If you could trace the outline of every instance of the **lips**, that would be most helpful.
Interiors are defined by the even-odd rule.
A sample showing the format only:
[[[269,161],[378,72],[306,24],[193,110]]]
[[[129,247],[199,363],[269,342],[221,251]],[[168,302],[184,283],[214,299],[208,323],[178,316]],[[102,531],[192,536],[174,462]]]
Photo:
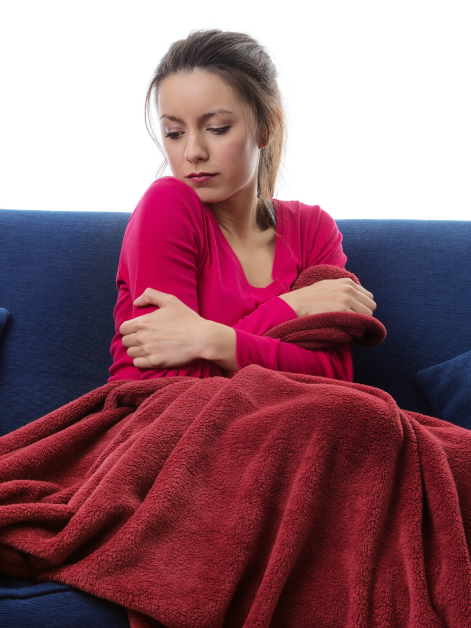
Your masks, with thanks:
[[[203,183],[209,181],[216,176],[217,173],[214,174],[210,173],[200,172],[202,173],[192,173],[186,177],[189,179],[194,183]]]

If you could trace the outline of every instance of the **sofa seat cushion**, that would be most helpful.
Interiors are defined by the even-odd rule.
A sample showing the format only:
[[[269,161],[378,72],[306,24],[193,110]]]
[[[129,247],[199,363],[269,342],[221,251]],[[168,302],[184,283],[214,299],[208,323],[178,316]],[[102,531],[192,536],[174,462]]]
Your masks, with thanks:
[[[104,628],[129,628],[126,608],[85,593],[64,585],[53,583],[36,583],[32,580],[0,575],[0,626],[11,628],[79,628]]]

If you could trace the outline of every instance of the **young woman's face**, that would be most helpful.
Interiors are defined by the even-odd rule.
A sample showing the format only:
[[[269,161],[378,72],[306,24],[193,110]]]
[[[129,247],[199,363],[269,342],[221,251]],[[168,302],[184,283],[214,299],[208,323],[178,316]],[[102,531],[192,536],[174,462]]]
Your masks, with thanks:
[[[236,98],[232,89],[219,77],[204,71],[195,71],[191,74],[181,73],[165,78],[160,85],[158,93],[158,108],[164,148],[173,175],[193,188],[202,201],[208,203],[218,203],[232,198],[235,194],[254,197],[256,193],[257,173],[261,140],[257,131],[253,113],[247,105]]]

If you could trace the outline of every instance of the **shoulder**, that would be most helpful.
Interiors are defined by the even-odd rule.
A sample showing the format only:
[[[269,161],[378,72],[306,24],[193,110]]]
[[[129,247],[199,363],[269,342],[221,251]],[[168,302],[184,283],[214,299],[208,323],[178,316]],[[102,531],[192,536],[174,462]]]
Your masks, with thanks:
[[[204,210],[202,202],[191,187],[173,177],[163,177],[153,182],[148,188],[143,195],[131,216],[129,226],[144,228],[161,228],[183,230],[193,228],[200,234],[204,217]]]
[[[338,228],[334,219],[324,210],[318,205],[311,205],[303,203],[299,201],[283,201],[273,199],[276,206],[280,209],[284,226],[290,227],[291,226],[299,228],[302,233],[309,234],[314,237],[326,235],[331,236],[332,232],[339,233]]]
[[[320,263],[329,263],[341,266],[345,264],[346,258],[342,249],[342,236],[334,219],[318,205],[311,205],[296,201],[277,201],[283,223],[283,231],[291,242],[297,243],[300,248],[303,261],[303,268]]]
[[[167,196],[171,198],[183,198],[192,201],[196,201],[200,202],[199,198],[193,189],[185,183],[171,176],[165,176],[152,182],[144,195],[154,196],[158,195]]]
[[[147,189],[137,206],[135,211],[144,211],[164,209],[170,206],[179,206],[193,211],[201,208],[202,204],[199,198],[192,188],[184,183],[173,177],[168,176],[155,180]]]

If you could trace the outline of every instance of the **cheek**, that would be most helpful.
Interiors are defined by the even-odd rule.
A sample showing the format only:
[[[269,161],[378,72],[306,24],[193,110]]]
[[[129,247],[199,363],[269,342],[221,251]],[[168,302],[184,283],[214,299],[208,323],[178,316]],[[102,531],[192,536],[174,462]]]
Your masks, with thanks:
[[[246,175],[249,171],[251,174],[258,163],[258,149],[254,146],[253,142],[247,140],[247,138],[244,138],[237,141],[234,141],[222,147],[220,155],[225,164],[234,172]]]
[[[177,145],[176,146],[177,142],[172,142],[172,144],[164,143],[163,146],[164,152],[169,163],[172,168],[172,170],[174,166],[176,168],[181,160],[180,155],[180,151]]]

